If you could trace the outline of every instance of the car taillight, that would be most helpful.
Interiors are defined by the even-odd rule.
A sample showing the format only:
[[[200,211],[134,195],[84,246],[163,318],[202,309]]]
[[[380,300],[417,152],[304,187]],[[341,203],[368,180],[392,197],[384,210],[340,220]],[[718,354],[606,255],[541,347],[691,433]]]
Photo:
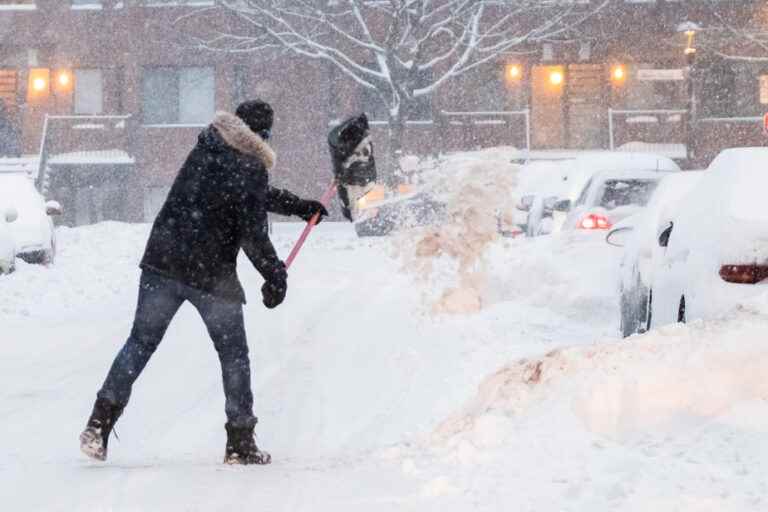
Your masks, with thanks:
[[[753,264],[751,265],[724,265],[720,268],[719,275],[725,281],[730,283],[745,284],[756,284],[768,278],[768,265],[759,265]]]
[[[608,218],[604,216],[595,214],[589,214],[580,221],[577,226],[580,229],[594,230],[599,229],[603,230],[610,229],[612,225]]]

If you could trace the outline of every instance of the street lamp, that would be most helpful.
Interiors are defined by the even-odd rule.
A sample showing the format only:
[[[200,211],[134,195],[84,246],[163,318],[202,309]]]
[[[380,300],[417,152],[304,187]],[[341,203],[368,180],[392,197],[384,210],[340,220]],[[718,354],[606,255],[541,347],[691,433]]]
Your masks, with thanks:
[[[696,57],[695,36],[701,29],[697,24],[689,21],[678,25],[678,31],[684,34],[686,38],[686,45],[684,51],[686,66],[687,94],[687,101],[688,121],[686,143],[689,160],[693,159],[695,155],[693,150],[694,130],[696,122],[696,110],[695,91],[692,76]]]

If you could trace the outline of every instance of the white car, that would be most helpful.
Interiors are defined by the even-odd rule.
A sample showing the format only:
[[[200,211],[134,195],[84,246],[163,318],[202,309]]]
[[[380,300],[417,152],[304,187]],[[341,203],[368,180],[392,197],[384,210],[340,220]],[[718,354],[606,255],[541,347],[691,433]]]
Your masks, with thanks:
[[[36,189],[32,180],[26,173],[9,172],[0,174],[0,205],[14,208],[18,215],[16,221],[8,225],[11,234],[15,242],[16,256],[27,262],[49,264],[54,262],[56,248],[54,226],[50,216],[61,214],[61,206],[55,201],[45,202],[41,194]]]
[[[0,203],[0,274],[11,273],[15,268],[15,258],[16,254],[15,247],[15,242],[10,229],[9,225],[15,221],[17,217],[17,212],[11,207],[6,206]]]
[[[559,231],[563,225],[566,217],[566,212],[553,210],[552,206],[558,202],[552,196],[575,203],[585,189],[590,179],[599,173],[607,171],[641,171],[648,170],[674,172],[681,170],[671,158],[647,153],[607,151],[586,151],[573,158],[554,161],[535,161],[527,164],[520,170],[519,187],[522,198],[518,208],[532,213],[522,224],[529,236]]]
[[[572,204],[568,198],[554,205],[555,210],[568,212],[562,228],[563,231],[581,230],[586,231],[608,230],[622,220],[635,214],[647,204],[661,179],[670,174],[669,172],[652,170],[624,170],[620,171],[607,171],[598,173],[587,182],[577,200]]]
[[[648,329],[650,292],[654,269],[663,256],[664,250],[657,242],[658,228],[663,219],[696,185],[704,174],[700,171],[686,171],[677,173],[672,173],[661,180],[646,208],[616,225],[606,236],[606,240],[609,244],[624,248],[620,272],[620,330],[624,337],[644,332]]]
[[[696,186],[667,218],[663,218],[659,229],[658,244],[666,248],[653,276],[650,307],[651,311],[650,326],[655,327],[671,323],[719,316],[751,297],[768,291],[768,210],[765,205],[765,191],[768,186],[768,148],[738,148],[724,151],[717,156]]]

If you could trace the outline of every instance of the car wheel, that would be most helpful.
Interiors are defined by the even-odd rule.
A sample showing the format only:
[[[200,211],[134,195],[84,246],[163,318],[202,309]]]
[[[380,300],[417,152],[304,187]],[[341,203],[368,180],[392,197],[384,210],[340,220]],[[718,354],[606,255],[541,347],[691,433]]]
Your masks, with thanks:
[[[682,296],[680,300],[678,312],[678,323],[686,323],[687,319],[686,314],[686,305],[685,296]]]

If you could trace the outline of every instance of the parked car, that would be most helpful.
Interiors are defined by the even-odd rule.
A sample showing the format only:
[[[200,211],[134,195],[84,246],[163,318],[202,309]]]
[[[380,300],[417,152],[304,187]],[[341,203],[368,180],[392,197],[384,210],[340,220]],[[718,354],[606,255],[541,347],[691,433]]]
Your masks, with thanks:
[[[427,225],[437,222],[445,216],[446,209],[445,205],[428,194],[409,185],[401,185],[391,191],[382,185],[377,185],[359,200],[356,206],[354,227],[359,237],[372,236],[385,236],[397,228]]]
[[[657,243],[657,229],[661,222],[662,216],[666,216],[695,186],[704,174],[700,171],[685,171],[668,175],[661,180],[646,208],[634,215],[616,224],[606,237],[608,243],[625,249],[620,266],[620,330],[624,337],[644,332],[648,329],[650,294],[653,272],[663,254],[663,249]]]
[[[0,274],[12,273],[15,268],[15,259],[16,253],[15,242],[10,229],[10,224],[16,221],[17,217],[17,213],[15,209],[4,205],[0,202]]]
[[[60,204],[54,201],[46,202],[35,187],[33,181],[26,173],[0,173],[0,204],[9,206],[14,208],[18,215],[17,220],[8,226],[15,243],[16,255],[29,263],[36,263],[49,264],[54,262],[56,248],[55,231],[51,216],[61,214],[62,210]]]
[[[565,231],[580,230],[586,231],[609,230],[615,224],[628,217],[635,214],[646,205],[661,179],[669,174],[668,172],[651,170],[637,171],[622,171],[601,172],[592,177],[586,184],[575,203],[568,199],[560,201],[553,206],[554,210],[568,212],[562,228]]]
[[[520,206],[530,205],[529,214],[521,216],[523,220],[521,226],[530,237],[560,231],[567,217],[567,209],[558,211],[552,207],[557,203],[552,197],[576,203],[592,178],[602,172],[642,171],[649,170],[664,172],[675,172],[680,170],[679,166],[669,158],[653,154],[629,152],[588,151],[571,158],[554,161],[534,161],[523,166],[520,173],[520,193],[522,197]]]
[[[717,156],[696,186],[670,215],[662,219],[659,229],[658,244],[665,250],[654,270],[650,299],[650,326],[654,327],[671,323],[719,316],[746,299],[768,291],[768,212],[765,206],[765,191],[768,186],[768,147],[727,149]]]
[[[516,206],[517,210],[524,212],[518,225],[520,232],[529,237],[540,236],[552,233],[554,229],[555,222],[554,217],[554,207],[558,200],[557,196],[525,195],[518,202]]]

